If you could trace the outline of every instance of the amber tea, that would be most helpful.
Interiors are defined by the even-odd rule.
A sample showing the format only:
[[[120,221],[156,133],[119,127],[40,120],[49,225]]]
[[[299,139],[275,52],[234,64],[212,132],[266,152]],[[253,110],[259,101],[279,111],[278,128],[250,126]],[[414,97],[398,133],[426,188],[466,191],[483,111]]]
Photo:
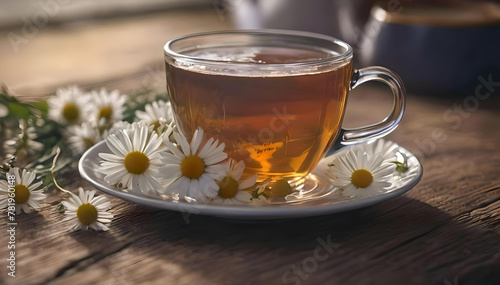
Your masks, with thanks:
[[[185,134],[192,134],[197,127],[204,129],[208,135],[219,139],[226,144],[226,150],[229,156],[237,160],[244,160],[249,170],[266,175],[283,177],[307,175],[315,166],[327,147],[337,135],[341,121],[352,71],[351,63],[321,72],[307,72],[299,75],[275,74],[271,71],[267,74],[247,72],[241,76],[237,71],[220,74],[195,68],[187,69],[167,64],[167,72],[168,90],[174,107],[178,126]],[[282,47],[268,47],[254,48],[242,47],[240,48],[220,48],[216,50],[198,50],[188,55],[212,59],[230,58],[232,61],[274,64],[303,62],[309,60],[324,58],[329,55],[322,51]]]
[[[209,137],[214,137],[225,143],[229,157],[246,162],[246,171],[259,173],[259,181],[268,178],[278,179],[305,176],[314,168],[332,145],[346,145],[381,136],[395,128],[403,111],[394,109],[392,116],[381,123],[358,130],[342,130],[341,125],[348,92],[352,86],[354,73],[357,79],[365,76],[361,71],[370,71],[370,78],[359,82],[375,79],[390,83],[396,98],[395,108],[401,105],[402,90],[398,90],[389,71],[370,68],[354,71],[351,64],[352,50],[347,44],[326,36],[306,33],[258,30],[254,31],[219,32],[188,36],[168,42],[165,47],[167,86],[178,128],[186,135],[192,135],[197,127],[201,127]]]

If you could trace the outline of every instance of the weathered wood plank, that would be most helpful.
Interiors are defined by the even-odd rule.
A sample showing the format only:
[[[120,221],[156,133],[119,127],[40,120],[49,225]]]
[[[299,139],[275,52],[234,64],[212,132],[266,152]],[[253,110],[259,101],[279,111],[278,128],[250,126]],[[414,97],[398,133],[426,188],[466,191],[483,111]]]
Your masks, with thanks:
[[[300,284],[347,284],[500,284],[500,168],[500,104],[497,96],[480,102],[478,110],[468,112],[453,120],[443,117],[450,110],[465,103],[463,98],[441,99],[411,95],[408,99],[407,112],[401,126],[388,137],[419,156],[424,166],[424,177],[419,185],[403,196],[373,207],[341,214],[310,218],[260,223],[241,222],[202,216],[189,216],[189,224],[181,213],[147,208],[112,198],[114,218],[108,233],[70,232],[61,221],[62,215],[55,208],[64,196],[53,189],[39,214],[18,216],[18,278],[6,277],[5,261],[0,262],[0,284],[134,284],[147,282],[153,284]],[[354,91],[349,101],[345,125],[351,127],[372,123],[383,118],[390,108],[390,99],[385,90],[367,86]],[[163,72],[159,61],[151,72],[143,70],[126,77],[116,74],[99,83],[93,82],[85,87],[104,85],[124,91],[129,91],[152,79],[158,79],[155,88],[162,88]],[[90,186],[75,175],[74,182],[65,187],[72,189]],[[0,246],[0,260],[7,256],[6,246]],[[327,252],[321,245],[329,240],[334,244]],[[7,235],[0,235],[0,244],[6,244]],[[6,232],[6,224],[0,224],[0,232]],[[314,261],[317,246],[320,257]]]
[[[500,224],[498,218],[500,191],[500,180],[497,175],[500,171],[499,150],[491,147],[490,143],[498,141],[500,134],[476,129],[475,125],[493,127],[500,116],[493,112],[480,111],[474,114],[477,124],[466,125],[459,131],[443,128],[450,142],[461,143],[440,145],[423,159],[425,174],[420,184],[406,195],[373,207],[337,215],[268,223],[243,223],[202,216],[190,216],[188,225],[180,213],[150,209],[113,199],[113,211],[116,216],[108,233],[83,232],[69,233],[60,221],[61,214],[54,210],[61,195],[53,195],[40,214],[20,217],[19,280],[29,284],[66,284],[71,283],[134,284],[147,280],[153,284],[231,284],[240,283],[293,284],[299,280],[303,284],[394,284],[453,284],[455,278],[462,284],[494,284],[487,281],[498,280],[497,269],[500,265]],[[414,139],[429,137],[426,123],[439,127],[433,120],[447,108],[447,103],[439,106],[412,95],[407,117],[401,128],[389,137],[412,151],[419,149]],[[286,273],[302,265],[304,261],[311,267],[318,238],[337,244],[328,258],[320,262],[314,272],[301,271]],[[353,97],[350,103],[356,105],[358,111],[367,114],[374,102],[363,97],[357,100]],[[376,120],[377,114],[365,115]]]

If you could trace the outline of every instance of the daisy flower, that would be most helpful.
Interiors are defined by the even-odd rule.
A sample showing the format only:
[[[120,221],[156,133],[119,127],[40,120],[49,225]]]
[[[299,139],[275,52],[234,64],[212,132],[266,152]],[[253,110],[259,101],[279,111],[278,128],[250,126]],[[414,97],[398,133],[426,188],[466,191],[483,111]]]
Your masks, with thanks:
[[[206,143],[202,145],[204,131],[199,127],[195,132],[190,145],[185,137],[177,132],[172,133],[178,146],[170,142],[168,136],[163,136],[163,142],[170,152],[163,155],[163,163],[166,165],[159,171],[163,178],[173,181],[164,189],[167,193],[176,195],[180,198],[193,198],[199,200],[205,200],[207,196],[212,198],[218,195],[219,186],[215,180],[221,180],[225,175],[227,168],[227,164],[222,162],[228,157],[224,150],[225,144],[211,138]]]
[[[47,195],[43,194],[43,189],[37,189],[42,185],[41,181],[34,183],[36,176],[36,172],[30,172],[24,169],[21,174],[19,168],[15,167],[10,169],[9,174],[15,176],[15,180],[14,189],[15,197],[14,197],[16,213],[18,216],[23,210],[26,214],[31,212],[30,206],[37,211],[41,208],[37,201],[45,199]],[[2,180],[0,183],[0,208],[4,208],[8,206],[9,192],[9,185],[7,181]]]
[[[89,96],[85,94],[75,85],[67,88],[58,88],[55,96],[53,96],[47,100],[49,107],[48,117],[62,125],[77,124],[81,123],[88,114],[89,110]]]
[[[17,158],[20,159],[27,155],[32,155],[43,149],[43,144],[34,140],[38,137],[35,131],[35,128],[31,126],[26,128],[26,124],[20,119],[19,128],[21,129],[21,133],[16,136],[15,138],[8,140],[4,142],[4,148],[8,154],[14,154],[17,150]]]
[[[237,164],[235,160],[231,159],[229,161],[229,169],[227,172],[225,177],[220,181],[218,181],[219,186],[218,195],[213,198],[212,201],[213,203],[223,205],[228,205],[250,203],[252,202],[252,195],[244,190],[254,186],[257,180],[257,174],[254,175],[242,181],[239,181],[245,168],[245,165],[243,161],[239,161]]]
[[[379,154],[370,155],[359,149],[349,150],[345,156],[340,156],[336,158],[333,164],[330,168],[328,174],[333,180],[333,185],[343,189],[343,194],[347,196],[354,196],[362,198],[371,197],[383,190],[383,189],[392,185],[390,181],[396,164],[384,162],[384,157]]]
[[[31,126],[31,127],[26,128],[26,130],[24,140],[25,148],[29,154],[35,153],[43,149],[44,145],[41,143],[37,141],[34,140],[38,138],[38,136],[36,133],[35,128]]]
[[[109,135],[105,141],[112,153],[98,153],[102,159],[101,164],[102,172],[106,175],[103,179],[112,185],[117,185],[119,182],[124,188],[133,189],[140,188],[143,192],[147,193],[151,190],[161,190],[162,186],[157,178],[158,170],[161,165],[161,157],[160,153],[165,150],[161,145],[162,141],[155,132],[150,132],[147,126],[141,124],[133,123],[129,129],[120,130],[118,133]]]
[[[87,150],[98,142],[102,140],[102,139],[99,133],[99,129],[89,122],[85,122],[80,125],[72,126],[69,127],[66,135],[69,147],[74,152],[80,155],[84,153]]]
[[[123,113],[125,109],[124,104],[127,99],[125,95],[121,95],[118,90],[113,90],[109,94],[105,88],[101,88],[100,92],[96,91],[92,91],[91,94],[94,104],[95,104],[91,118],[95,122],[100,126],[103,125],[111,125],[115,122],[121,121],[123,117]]]
[[[70,229],[78,230],[82,229],[86,230],[90,228],[97,230],[107,231],[109,228],[104,223],[110,223],[113,217],[112,213],[106,212],[110,207],[110,201],[104,196],[95,196],[96,190],[89,191],[85,191],[80,187],[78,196],[70,192],[71,197],[66,201],[62,201],[61,203],[66,209],[65,214],[68,216],[62,220],[65,221],[69,221]]]
[[[154,130],[158,132],[158,133],[162,133],[165,128],[167,128],[168,124],[172,122],[173,118],[171,105],[170,102],[166,102],[159,100],[145,106],[145,111],[136,111],[135,116],[139,119],[145,121],[149,125],[154,126]]]

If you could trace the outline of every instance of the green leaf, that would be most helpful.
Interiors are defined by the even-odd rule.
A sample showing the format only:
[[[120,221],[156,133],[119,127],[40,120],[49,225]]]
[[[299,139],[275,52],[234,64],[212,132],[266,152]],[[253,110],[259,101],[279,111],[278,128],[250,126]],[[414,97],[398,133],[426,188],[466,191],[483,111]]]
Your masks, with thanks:
[[[39,101],[37,102],[32,102],[28,104],[32,106],[32,107],[38,109],[42,114],[44,116],[48,114],[48,103],[45,101]]]
[[[30,110],[24,106],[20,103],[14,102],[10,102],[7,107],[8,107],[9,111],[9,116],[17,118],[21,118],[28,119],[31,114]]]
[[[400,162],[396,161],[392,162],[392,163],[396,164],[396,171],[403,173],[407,172],[409,170],[409,166],[408,168],[406,157],[404,162]]]

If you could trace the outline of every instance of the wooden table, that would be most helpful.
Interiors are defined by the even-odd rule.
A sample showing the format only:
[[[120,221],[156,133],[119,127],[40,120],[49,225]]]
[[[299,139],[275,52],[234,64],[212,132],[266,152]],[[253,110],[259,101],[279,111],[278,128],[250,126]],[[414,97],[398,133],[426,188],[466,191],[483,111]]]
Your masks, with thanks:
[[[242,222],[147,208],[110,197],[115,216],[108,232],[83,231],[70,232],[56,207],[65,195],[49,188],[49,196],[39,213],[18,216],[17,245],[16,249],[17,275],[15,279],[7,276],[6,259],[8,255],[6,225],[0,224],[0,265],[0,284],[299,284],[500,284],[500,107],[498,97],[480,100],[477,111],[470,108],[471,97],[442,99],[409,94],[405,118],[399,128],[388,137],[417,155],[424,166],[424,177],[416,187],[404,195],[376,206],[340,214],[301,219],[267,222]],[[381,119],[390,109],[390,97],[385,89],[369,86],[351,93],[346,126],[361,125]],[[141,85],[150,72],[142,70],[117,81],[107,81],[97,84],[126,91]],[[75,173],[66,188],[76,190],[78,186],[91,187]],[[465,104],[471,111],[453,112]]]

